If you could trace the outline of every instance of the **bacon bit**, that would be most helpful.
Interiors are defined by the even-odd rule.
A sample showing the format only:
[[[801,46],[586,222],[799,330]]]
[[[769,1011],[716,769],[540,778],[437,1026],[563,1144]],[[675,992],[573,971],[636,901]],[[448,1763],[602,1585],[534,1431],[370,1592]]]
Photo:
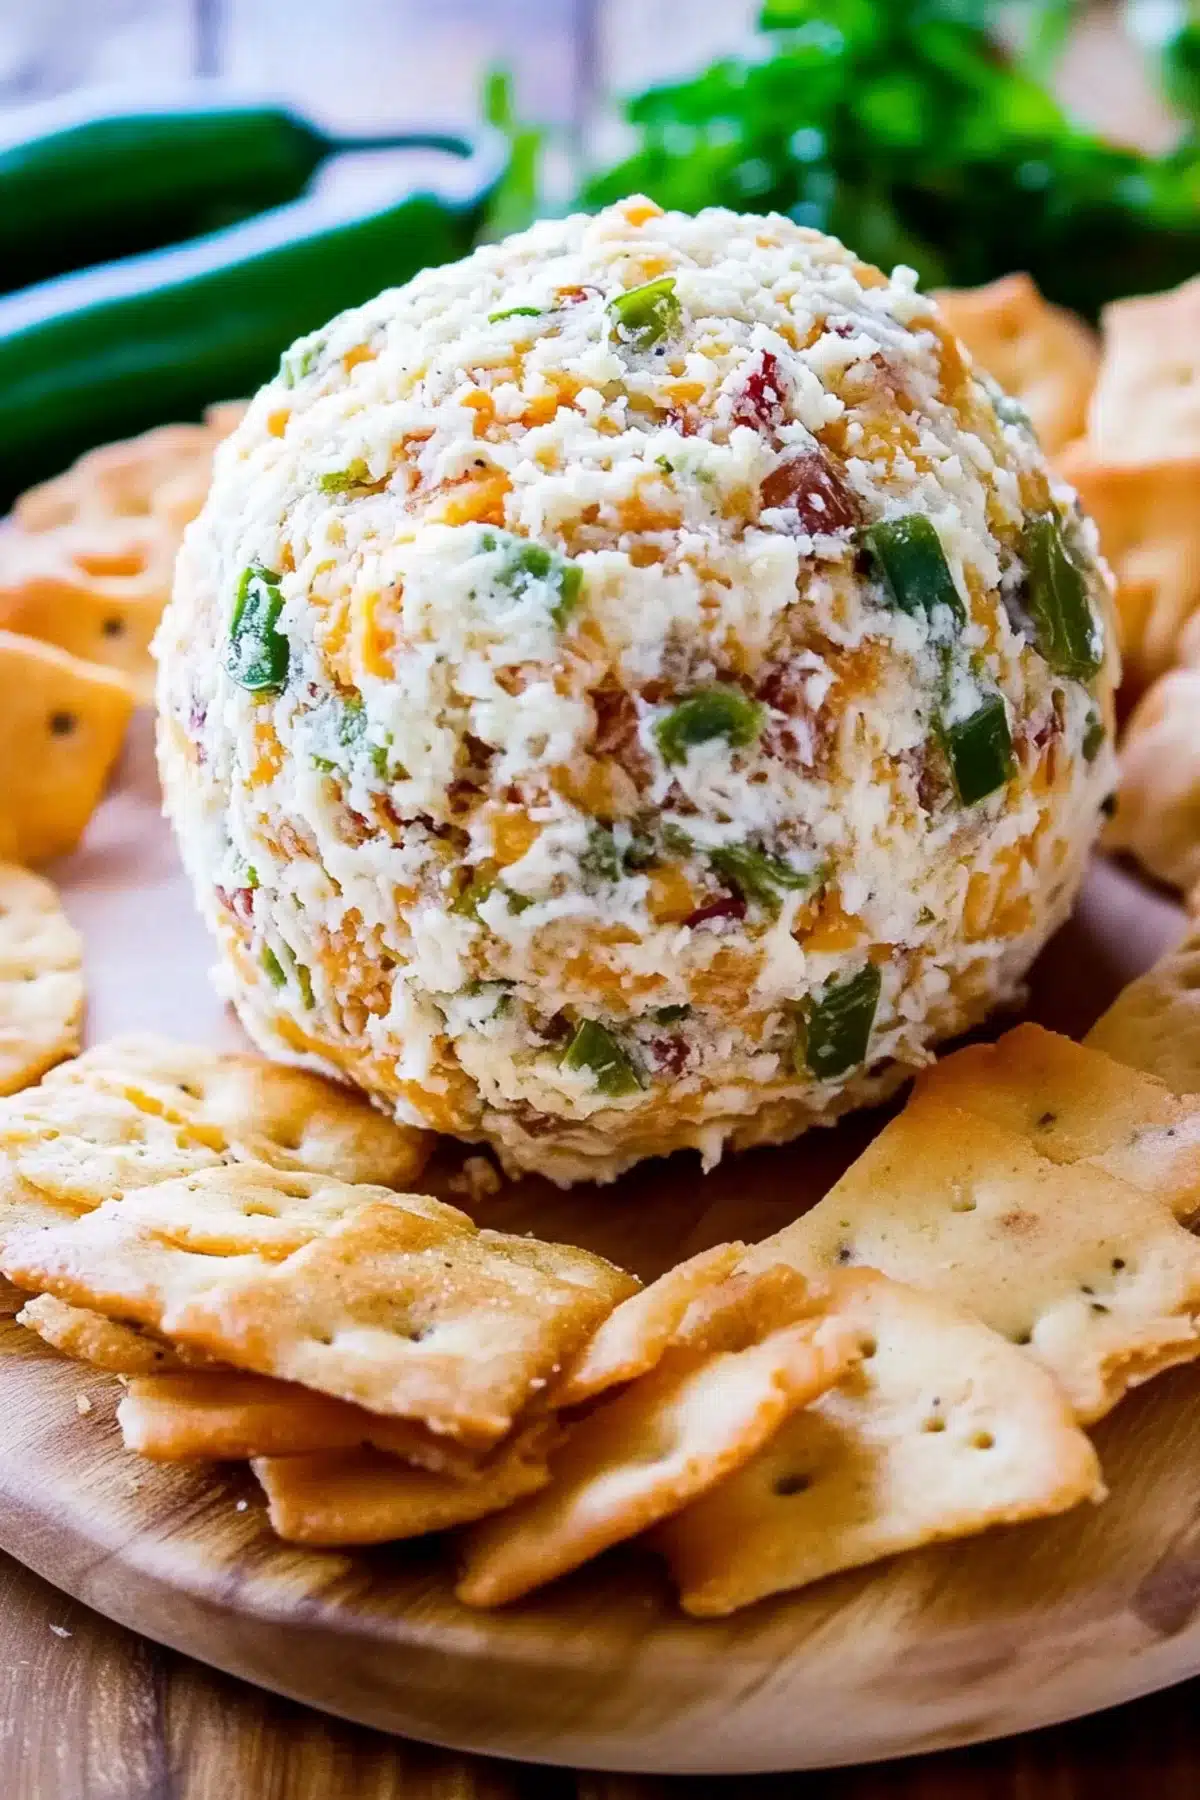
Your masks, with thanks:
[[[248,923],[253,922],[254,898],[254,890],[249,887],[228,890],[216,884],[215,891],[220,901],[230,913]]]
[[[810,767],[828,745],[834,726],[833,716],[828,709],[813,709],[804,690],[807,671],[790,661],[772,665],[756,687],[756,696],[775,712],[786,716],[783,722],[773,719],[768,724],[761,741],[767,754],[793,767]]]
[[[795,512],[801,530],[808,534],[827,533],[856,526],[861,517],[858,499],[818,449],[790,455],[766,477],[761,486],[761,497],[763,508],[782,509]]]
[[[764,350],[760,353],[755,366],[751,368],[742,391],[735,401],[733,409],[734,424],[745,425],[764,433],[772,433],[783,423],[785,416],[785,399],[784,384],[779,373],[778,359],[772,352]]]
[[[656,1067],[664,1073],[677,1076],[682,1073],[691,1056],[691,1046],[682,1035],[674,1034],[652,1038],[650,1048]]]
[[[203,731],[206,723],[207,713],[207,704],[193,697],[190,704],[188,716],[188,733],[194,738]]]
[[[688,928],[696,928],[708,922],[727,918],[740,920],[745,917],[747,910],[747,903],[738,896],[730,894],[707,904],[695,910],[684,922]]]
[[[597,753],[620,756],[638,743],[638,715],[633,699],[626,690],[619,688],[601,688],[592,693],[591,698],[596,717],[594,747]]]

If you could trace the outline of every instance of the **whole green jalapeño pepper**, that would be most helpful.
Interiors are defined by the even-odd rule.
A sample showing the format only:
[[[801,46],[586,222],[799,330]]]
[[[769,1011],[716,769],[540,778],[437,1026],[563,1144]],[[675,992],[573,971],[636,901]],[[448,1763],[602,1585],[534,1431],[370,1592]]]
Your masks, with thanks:
[[[0,511],[29,484],[59,471],[90,446],[167,422],[195,417],[214,399],[250,392],[273,374],[286,347],[340,312],[432,265],[455,259],[470,247],[489,194],[503,170],[503,143],[490,133],[473,143],[465,138],[412,138],[465,159],[445,181],[402,193],[386,206],[359,203],[349,209],[321,196],[303,200],[186,245],[69,276],[0,300]]]
[[[405,146],[408,137],[334,137],[296,112],[282,106],[229,99],[192,88],[117,110],[98,111],[91,96],[41,104],[14,112],[0,136],[0,293],[89,265],[179,242],[298,198],[322,162],[337,151]]]

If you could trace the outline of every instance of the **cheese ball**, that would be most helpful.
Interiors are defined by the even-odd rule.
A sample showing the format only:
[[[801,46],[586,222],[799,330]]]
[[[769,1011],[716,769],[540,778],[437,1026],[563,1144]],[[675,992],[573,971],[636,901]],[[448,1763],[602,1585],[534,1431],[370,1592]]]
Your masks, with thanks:
[[[951,1037],[1015,994],[1032,958],[1069,909],[1112,782],[1110,596],[1093,529],[1047,467],[1025,417],[972,363],[905,268],[887,278],[832,239],[777,216],[667,214],[637,198],[594,215],[548,222],[384,294],[296,344],[218,455],[210,498],[187,537],[160,637],[160,760],[168,812],[220,955],[220,981],[262,1050],[355,1081],[398,1118],[493,1146],[507,1170],[605,1181],[643,1157],[694,1146],[711,1165],[725,1148],[786,1139],[885,1095]]]

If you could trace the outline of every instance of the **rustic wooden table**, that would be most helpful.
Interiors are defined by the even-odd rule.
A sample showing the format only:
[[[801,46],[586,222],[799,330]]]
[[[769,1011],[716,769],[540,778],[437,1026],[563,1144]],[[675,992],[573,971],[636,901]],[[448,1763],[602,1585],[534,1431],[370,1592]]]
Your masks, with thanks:
[[[902,1763],[834,1773],[704,1782],[581,1773],[490,1761],[402,1742],[322,1716],[239,1683],[121,1629],[72,1601],[6,1558],[0,1558],[0,1792],[6,1800],[401,1800],[567,1800],[573,1792],[583,1800],[698,1800],[739,1787],[750,1800],[939,1800],[1194,1800],[1200,1789],[1200,1742],[1194,1721],[1200,1686],[1196,1682],[1099,1717],[1004,1743]]]
[[[288,96],[334,124],[366,126],[416,117],[473,118],[480,70],[493,61],[514,67],[522,107],[577,134],[596,131],[596,95],[694,66],[709,53],[734,45],[757,9],[757,0],[445,0],[356,0],[353,8],[323,0],[0,0],[0,109],[95,81],[154,83],[211,74]],[[574,1790],[587,1800],[649,1800],[672,1789],[691,1800],[728,1784],[600,1775],[497,1763],[384,1738],[240,1684],[107,1622],[0,1556],[0,1798],[6,1800],[389,1800],[402,1794],[437,1800],[559,1800]],[[760,1800],[1026,1800],[1195,1800],[1200,1791],[1200,1731],[1194,1722],[1200,1683],[1192,1683],[1111,1713],[1018,1740],[886,1767],[746,1781]],[[1062,87],[1079,110],[1147,142],[1162,142],[1164,123],[1132,57],[1113,53],[1112,5],[1091,12],[1063,70]]]

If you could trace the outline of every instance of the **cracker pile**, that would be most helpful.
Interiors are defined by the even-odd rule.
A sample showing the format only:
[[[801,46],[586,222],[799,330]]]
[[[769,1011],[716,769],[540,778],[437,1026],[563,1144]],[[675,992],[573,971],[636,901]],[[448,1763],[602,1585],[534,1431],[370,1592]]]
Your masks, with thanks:
[[[135,705],[152,697],[150,644],[171,585],[175,556],[184,527],[203,505],[215,445],[234,428],[244,408],[230,404],[210,408],[204,424],[169,426],[88,453],[68,473],[25,494],[0,528],[0,857],[27,864],[39,864],[74,848],[107,783]]]
[[[591,1252],[488,1229],[440,1200],[413,1192],[431,1143],[314,1075],[146,1038],[120,1040],[64,1063],[0,1105],[0,1271],[29,1295],[17,1319],[47,1344],[124,1381],[117,1418],[127,1449],[154,1462],[249,1462],[279,1536],[307,1546],[359,1546],[460,1528],[458,1597],[470,1607],[507,1604],[634,1537],[664,1557],[688,1613],[709,1617],[923,1545],[1062,1512],[1105,1493],[1087,1429],[1136,1385],[1200,1354],[1200,1244],[1186,1227],[1200,1204],[1200,1018],[1193,945],[1132,987],[1083,1046],[1029,1024],[927,1071],[908,1105],[816,1207],[765,1242],[709,1247],[647,1286]]]

